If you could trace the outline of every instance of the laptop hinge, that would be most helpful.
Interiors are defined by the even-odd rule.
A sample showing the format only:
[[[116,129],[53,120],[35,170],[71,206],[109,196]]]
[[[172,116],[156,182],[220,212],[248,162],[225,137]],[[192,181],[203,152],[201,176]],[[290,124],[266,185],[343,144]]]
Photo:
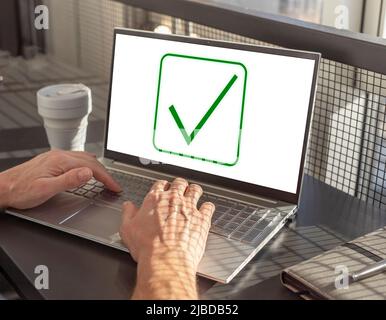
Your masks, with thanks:
[[[231,198],[239,201],[243,201],[254,204],[268,207],[287,206],[291,205],[296,206],[293,204],[266,198],[246,193],[240,192],[236,190],[223,187],[205,182],[192,179],[188,179],[192,182],[198,183],[204,187],[205,191],[209,194],[213,194]],[[169,180],[174,178],[175,176],[171,174],[162,173],[158,171],[153,170],[131,165],[107,158],[103,158],[103,163],[108,167],[112,169],[124,172],[129,172],[138,175],[155,179],[165,179]]]

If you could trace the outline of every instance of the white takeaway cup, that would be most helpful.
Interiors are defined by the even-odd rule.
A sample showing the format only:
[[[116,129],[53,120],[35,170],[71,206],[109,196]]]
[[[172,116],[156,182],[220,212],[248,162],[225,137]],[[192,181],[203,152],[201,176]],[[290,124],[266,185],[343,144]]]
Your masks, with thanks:
[[[86,140],[88,117],[92,109],[92,105],[91,90],[86,86],[82,84],[60,84],[44,87],[37,92],[37,97],[38,113],[42,116],[48,139],[51,149],[57,149],[77,151],[83,151]]]

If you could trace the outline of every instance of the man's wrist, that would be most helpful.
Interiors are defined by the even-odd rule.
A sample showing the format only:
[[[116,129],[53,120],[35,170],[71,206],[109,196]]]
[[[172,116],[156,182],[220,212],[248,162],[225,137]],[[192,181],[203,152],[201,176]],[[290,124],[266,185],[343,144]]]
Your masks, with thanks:
[[[138,264],[137,284],[136,291],[133,296],[134,299],[174,299],[178,298],[189,299],[197,299],[196,278],[196,267],[193,262],[187,254],[183,252],[172,251],[174,252],[156,252],[144,255],[139,259]]]
[[[5,176],[5,172],[1,173],[0,174],[0,210],[5,208],[9,206],[9,188],[6,175]]]

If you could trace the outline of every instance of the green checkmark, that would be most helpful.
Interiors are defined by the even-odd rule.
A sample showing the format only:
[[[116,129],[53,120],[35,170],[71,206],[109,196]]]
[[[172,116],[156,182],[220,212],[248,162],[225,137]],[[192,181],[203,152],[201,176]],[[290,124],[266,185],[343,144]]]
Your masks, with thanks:
[[[239,160],[247,78],[247,70],[244,64],[240,62],[179,54],[175,53],[166,53],[161,57],[159,70],[153,129],[153,146],[157,151],[165,154],[203,161],[228,167],[235,166]],[[203,111],[194,115],[195,122],[188,122],[192,118],[185,118],[183,111],[187,106],[177,104],[173,101],[175,93],[177,100],[184,96],[188,97],[192,94],[197,95],[204,95],[204,92],[190,90],[195,87],[195,80],[199,80],[200,84],[197,88],[201,86],[204,80],[209,86],[218,85],[211,100],[203,100],[204,105],[198,107]],[[223,137],[223,130],[229,130],[229,144],[227,151],[217,150],[217,140]],[[188,85],[179,87],[183,91],[177,94],[175,90],[174,81],[183,80],[186,75]],[[227,115],[224,119],[220,118],[220,123],[215,120],[217,111],[220,115]],[[205,132],[205,125],[208,133],[219,125],[221,127],[209,136]],[[208,79],[204,79],[202,75],[208,72]],[[169,122],[176,122],[176,127]],[[210,149],[210,155],[205,153]],[[214,80],[213,85],[209,79]],[[177,140],[181,142],[176,144]],[[220,72],[217,68],[221,68]]]
[[[184,125],[175,108],[173,104],[168,108],[182,134],[185,140],[188,145],[192,142],[198,133],[207,121],[217,107],[231,88],[237,79],[237,75],[233,75],[231,79],[220,93],[216,99],[196,126],[189,136],[187,132]]]

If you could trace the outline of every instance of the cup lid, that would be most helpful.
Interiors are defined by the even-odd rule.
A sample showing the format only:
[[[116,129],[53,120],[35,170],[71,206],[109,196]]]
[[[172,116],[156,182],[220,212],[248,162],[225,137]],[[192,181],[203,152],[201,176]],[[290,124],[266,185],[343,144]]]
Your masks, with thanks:
[[[80,83],[78,84],[59,84],[55,85],[47,86],[41,89],[37,92],[37,96],[38,108],[53,108],[57,109],[66,108],[79,108],[83,107],[88,109],[90,107],[89,100],[91,100],[91,90],[86,86]]]

